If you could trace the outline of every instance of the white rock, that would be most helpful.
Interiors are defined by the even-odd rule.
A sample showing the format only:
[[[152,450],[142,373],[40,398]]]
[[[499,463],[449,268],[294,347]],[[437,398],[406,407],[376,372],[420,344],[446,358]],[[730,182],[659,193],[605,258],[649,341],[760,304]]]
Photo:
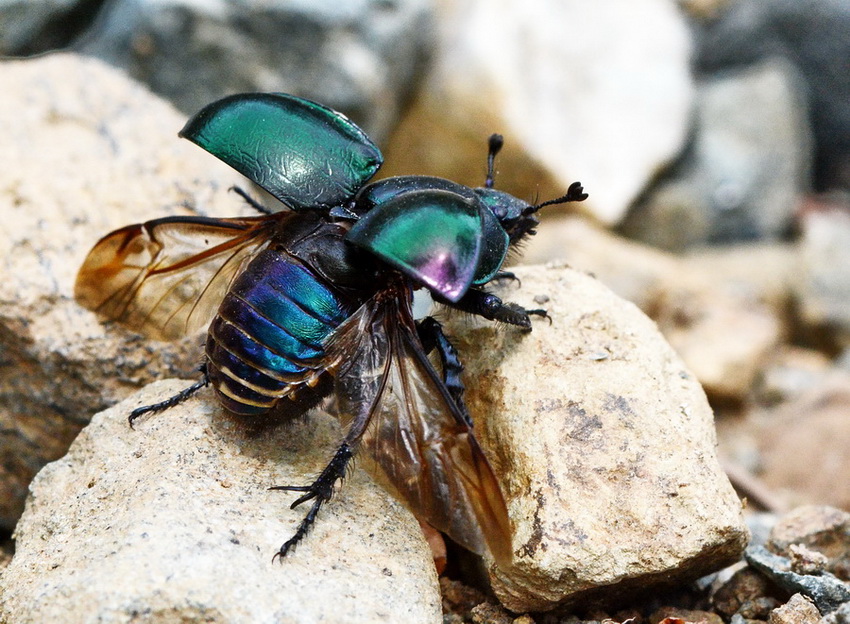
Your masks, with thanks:
[[[283,562],[272,561],[272,555],[293,532],[306,509],[288,509],[297,494],[267,490],[269,485],[308,484],[331,455],[340,433],[331,418],[321,415],[260,435],[250,435],[225,416],[209,392],[129,428],[125,417],[132,407],[164,399],[186,385],[175,380],[153,384],[135,396],[95,416],[62,459],[45,467],[33,482],[28,507],[17,528],[16,556],[0,578],[0,620],[23,624],[51,622],[193,622],[230,623],[393,622],[434,623],[442,621],[438,583],[429,548],[415,519],[359,470],[355,470],[334,499],[323,508],[313,531]]]
[[[689,69],[690,37],[683,18],[671,0],[649,0],[637,5],[627,0],[594,4],[577,0],[456,0],[444,3],[440,17],[441,37],[435,70],[426,84],[424,105],[437,121],[453,127],[462,137],[482,142],[494,130],[504,134],[509,145],[517,143],[564,189],[579,178],[591,194],[586,207],[604,223],[616,223],[650,177],[677,154],[685,139],[693,90]],[[452,138],[446,149],[458,149],[458,138]]]

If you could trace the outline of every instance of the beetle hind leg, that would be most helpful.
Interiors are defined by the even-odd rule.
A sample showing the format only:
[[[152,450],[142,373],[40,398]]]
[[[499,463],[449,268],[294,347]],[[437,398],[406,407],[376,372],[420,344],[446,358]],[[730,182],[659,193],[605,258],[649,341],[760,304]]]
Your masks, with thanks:
[[[427,354],[436,349],[441,362],[443,382],[449,394],[454,401],[459,411],[468,425],[472,426],[472,420],[464,401],[463,397],[465,389],[461,377],[464,368],[457,351],[443,331],[441,324],[432,317],[426,317],[416,323],[418,335]]]
[[[251,196],[250,194],[240,187],[235,185],[229,188],[230,190],[238,195],[250,206],[259,213],[266,215],[270,215],[273,211]]]
[[[201,379],[176,394],[161,402],[150,405],[140,407],[133,410],[128,417],[128,423],[132,429],[136,420],[141,416],[148,413],[156,413],[173,407],[185,401],[210,383],[206,362],[198,369],[202,375]]]
[[[312,484],[305,486],[274,486],[268,489],[273,490],[305,492],[291,504],[290,508],[293,509],[309,500],[313,500],[312,505],[294,533],[280,548],[273,558],[284,558],[290,550],[298,544],[306,535],[313,524],[322,505],[333,497],[336,482],[344,477],[348,465],[354,454],[354,448],[347,442],[343,442],[338,448],[332,458]]]

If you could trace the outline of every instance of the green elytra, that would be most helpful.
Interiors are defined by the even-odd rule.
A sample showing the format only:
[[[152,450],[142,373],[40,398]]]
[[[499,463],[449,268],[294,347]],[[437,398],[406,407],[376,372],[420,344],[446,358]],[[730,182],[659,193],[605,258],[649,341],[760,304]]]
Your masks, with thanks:
[[[383,162],[381,152],[358,126],[336,111],[316,103],[285,94],[232,95],[208,106],[190,120],[178,135],[197,144],[259,185],[285,204],[296,210],[329,208],[346,202],[373,176]]]
[[[509,246],[508,236],[485,201],[467,187],[445,180],[423,176],[405,176],[387,179],[365,186],[384,161],[380,151],[361,129],[342,114],[320,104],[286,94],[249,94],[230,96],[207,106],[187,123],[179,135],[195,143],[236,169],[294,210],[328,210],[346,206],[361,213],[346,238],[452,302],[459,300],[472,284],[486,284],[501,267]]]

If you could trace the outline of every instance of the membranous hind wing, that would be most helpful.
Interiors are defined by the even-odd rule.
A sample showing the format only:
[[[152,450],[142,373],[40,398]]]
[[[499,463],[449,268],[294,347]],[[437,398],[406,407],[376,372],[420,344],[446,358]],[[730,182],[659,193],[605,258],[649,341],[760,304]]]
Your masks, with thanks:
[[[267,216],[223,219],[200,217],[167,217],[125,227],[106,235],[92,248],[78,274],[75,286],[75,297],[81,305],[156,339],[171,340],[204,328],[210,322],[231,282],[256,252],[264,246],[280,224],[295,215],[283,212]]]
[[[388,483],[416,515],[467,548],[480,554],[489,550],[499,564],[508,564],[511,559],[511,531],[505,503],[498,482],[471,429],[464,420],[424,352],[416,331],[410,308],[402,293],[389,296],[384,292],[365,304],[336,331],[328,347],[328,356],[336,363],[335,388],[337,413],[347,430],[346,442],[360,448],[359,461],[381,481]]]

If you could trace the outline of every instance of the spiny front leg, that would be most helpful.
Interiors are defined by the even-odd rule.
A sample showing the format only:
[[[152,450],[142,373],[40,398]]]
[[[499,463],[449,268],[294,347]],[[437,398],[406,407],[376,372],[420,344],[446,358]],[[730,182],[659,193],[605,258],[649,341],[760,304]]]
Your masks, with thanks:
[[[202,378],[190,386],[182,390],[173,396],[158,403],[146,406],[142,406],[133,410],[128,417],[128,423],[132,429],[136,420],[141,416],[148,413],[156,413],[173,407],[185,401],[201,389],[210,384],[210,379],[208,373],[207,364],[206,362],[200,366],[198,370],[202,374]]]
[[[515,303],[505,303],[497,296],[480,290],[471,289],[458,301],[454,303],[446,301],[440,301],[454,308],[492,320],[517,326],[529,332],[532,328],[530,319],[530,315],[540,316],[545,318],[549,318],[545,309],[526,309]]]
[[[344,477],[347,466],[354,454],[354,449],[348,442],[343,442],[336,451],[333,457],[313,483],[307,486],[272,486],[269,490],[278,490],[304,492],[304,494],[293,502],[289,508],[293,509],[310,500],[314,501],[292,537],[285,542],[274,556],[273,560],[278,557],[282,558],[303,539],[315,521],[320,508],[324,503],[332,498],[336,482]]]

